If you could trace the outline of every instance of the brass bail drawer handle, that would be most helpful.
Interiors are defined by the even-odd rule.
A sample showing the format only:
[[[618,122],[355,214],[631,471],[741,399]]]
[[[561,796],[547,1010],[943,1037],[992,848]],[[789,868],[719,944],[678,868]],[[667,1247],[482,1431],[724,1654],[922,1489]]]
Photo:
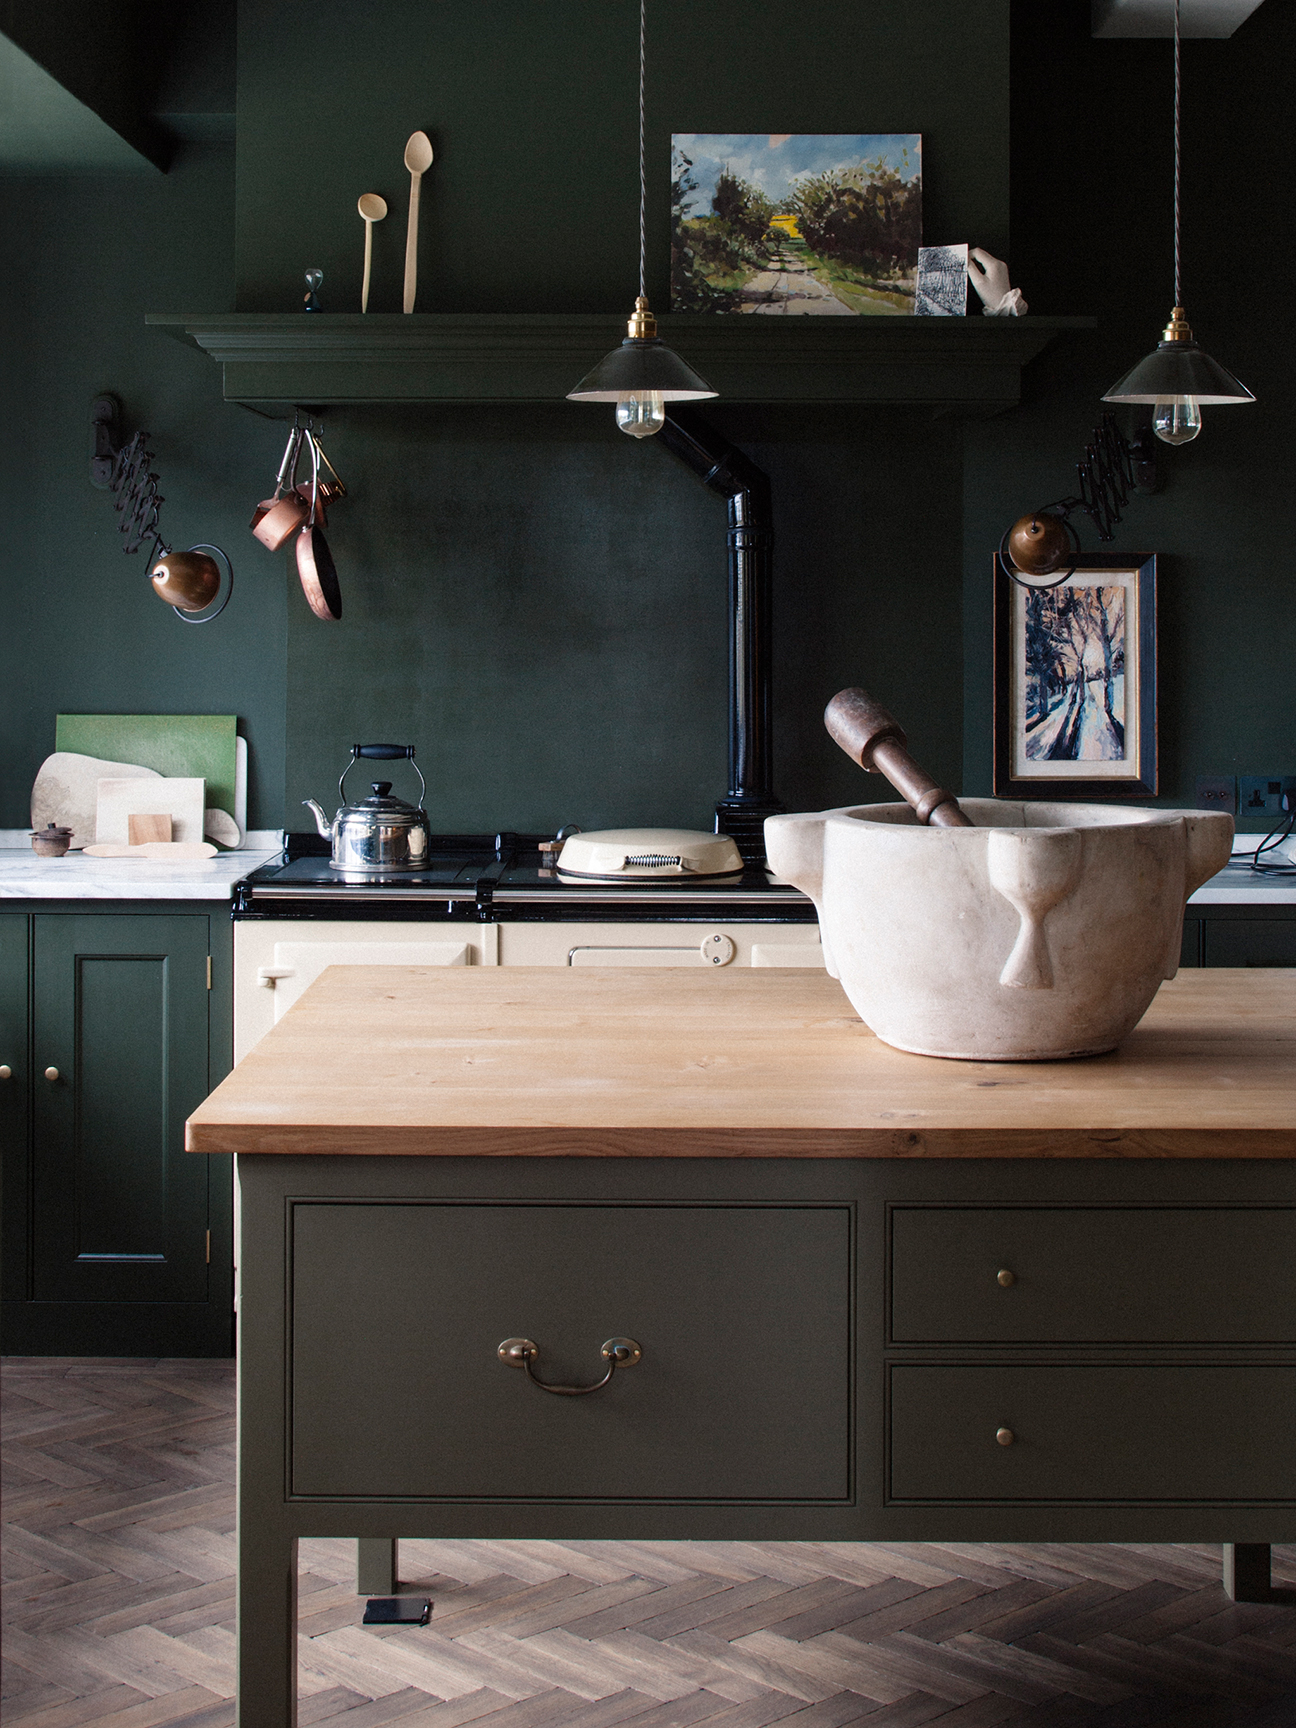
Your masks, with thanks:
[[[576,1386],[548,1383],[539,1379],[533,1371],[532,1364],[539,1356],[539,1346],[528,1338],[509,1338],[500,1343],[496,1350],[499,1360],[507,1365],[522,1368],[533,1385],[545,1391],[564,1396],[579,1396],[594,1392],[609,1384],[617,1368],[629,1368],[642,1360],[642,1348],[632,1339],[616,1337],[606,1340],[601,1348],[601,1355],[609,1364],[603,1377],[590,1385]]]

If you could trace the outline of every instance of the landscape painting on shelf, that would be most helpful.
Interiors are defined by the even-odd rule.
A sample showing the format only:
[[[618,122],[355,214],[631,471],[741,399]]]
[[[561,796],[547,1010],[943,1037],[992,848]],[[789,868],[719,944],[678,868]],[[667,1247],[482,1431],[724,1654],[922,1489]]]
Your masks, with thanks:
[[[672,136],[672,310],[678,312],[731,312],[770,315],[913,315],[921,231],[921,134],[795,135],[676,134]]]

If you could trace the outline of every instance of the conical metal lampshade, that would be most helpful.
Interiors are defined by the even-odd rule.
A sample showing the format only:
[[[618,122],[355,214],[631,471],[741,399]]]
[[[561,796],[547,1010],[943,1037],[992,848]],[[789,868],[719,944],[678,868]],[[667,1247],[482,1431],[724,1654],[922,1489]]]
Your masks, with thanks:
[[[570,400],[615,403],[625,399],[655,393],[664,401],[696,400],[717,396],[716,391],[657,337],[641,338],[628,337],[594,367],[567,396]]]
[[[1225,405],[1254,401],[1254,395],[1230,373],[1202,350],[1189,334],[1162,340],[1155,351],[1142,360],[1116,383],[1103,397],[1103,401],[1153,405],[1175,398],[1192,397],[1201,405]]]

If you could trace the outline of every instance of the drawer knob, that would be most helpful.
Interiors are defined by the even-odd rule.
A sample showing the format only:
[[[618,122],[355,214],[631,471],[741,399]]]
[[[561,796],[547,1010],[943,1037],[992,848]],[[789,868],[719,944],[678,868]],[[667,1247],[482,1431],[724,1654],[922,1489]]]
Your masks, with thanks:
[[[8,1064],[0,1064],[0,1080],[9,1080],[12,1076],[12,1067]]]
[[[1006,1268],[1002,1268],[997,1274],[997,1283],[1002,1287],[1007,1288],[1013,1286],[1016,1281],[1016,1276],[1014,1272]]]
[[[1016,1438],[1014,1432],[1010,1429],[1006,1427],[1000,1427],[996,1433],[996,1440],[999,1445],[1004,1447],[1012,1445]]]
[[[507,1365],[522,1368],[533,1385],[557,1395],[576,1396],[595,1392],[610,1383],[617,1368],[626,1368],[636,1365],[642,1358],[642,1348],[632,1339],[616,1337],[606,1340],[601,1348],[601,1355],[608,1365],[602,1378],[588,1385],[571,1386],[545,1382],[536,1377],[532,1366],[539,1354],[539,1345],[527,1338],[509,1338],[500,1343],[497,1348],[498,1359]]]
[[[49,1066],[44,1071],[44,1076],[47,1081],[54,1082],[58,1080],[60,1076],[58,1068],[54,1066]]]

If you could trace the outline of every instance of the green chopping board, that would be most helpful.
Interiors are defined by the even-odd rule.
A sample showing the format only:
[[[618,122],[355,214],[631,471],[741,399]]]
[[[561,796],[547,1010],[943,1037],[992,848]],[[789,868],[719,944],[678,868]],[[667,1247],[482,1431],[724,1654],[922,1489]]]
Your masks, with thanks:
[[[59,715],[56,720],[56,750],[142,766],[171,777],[202,777],[206,782],[206,805],[234,815],[237,716],[208,715]]]

